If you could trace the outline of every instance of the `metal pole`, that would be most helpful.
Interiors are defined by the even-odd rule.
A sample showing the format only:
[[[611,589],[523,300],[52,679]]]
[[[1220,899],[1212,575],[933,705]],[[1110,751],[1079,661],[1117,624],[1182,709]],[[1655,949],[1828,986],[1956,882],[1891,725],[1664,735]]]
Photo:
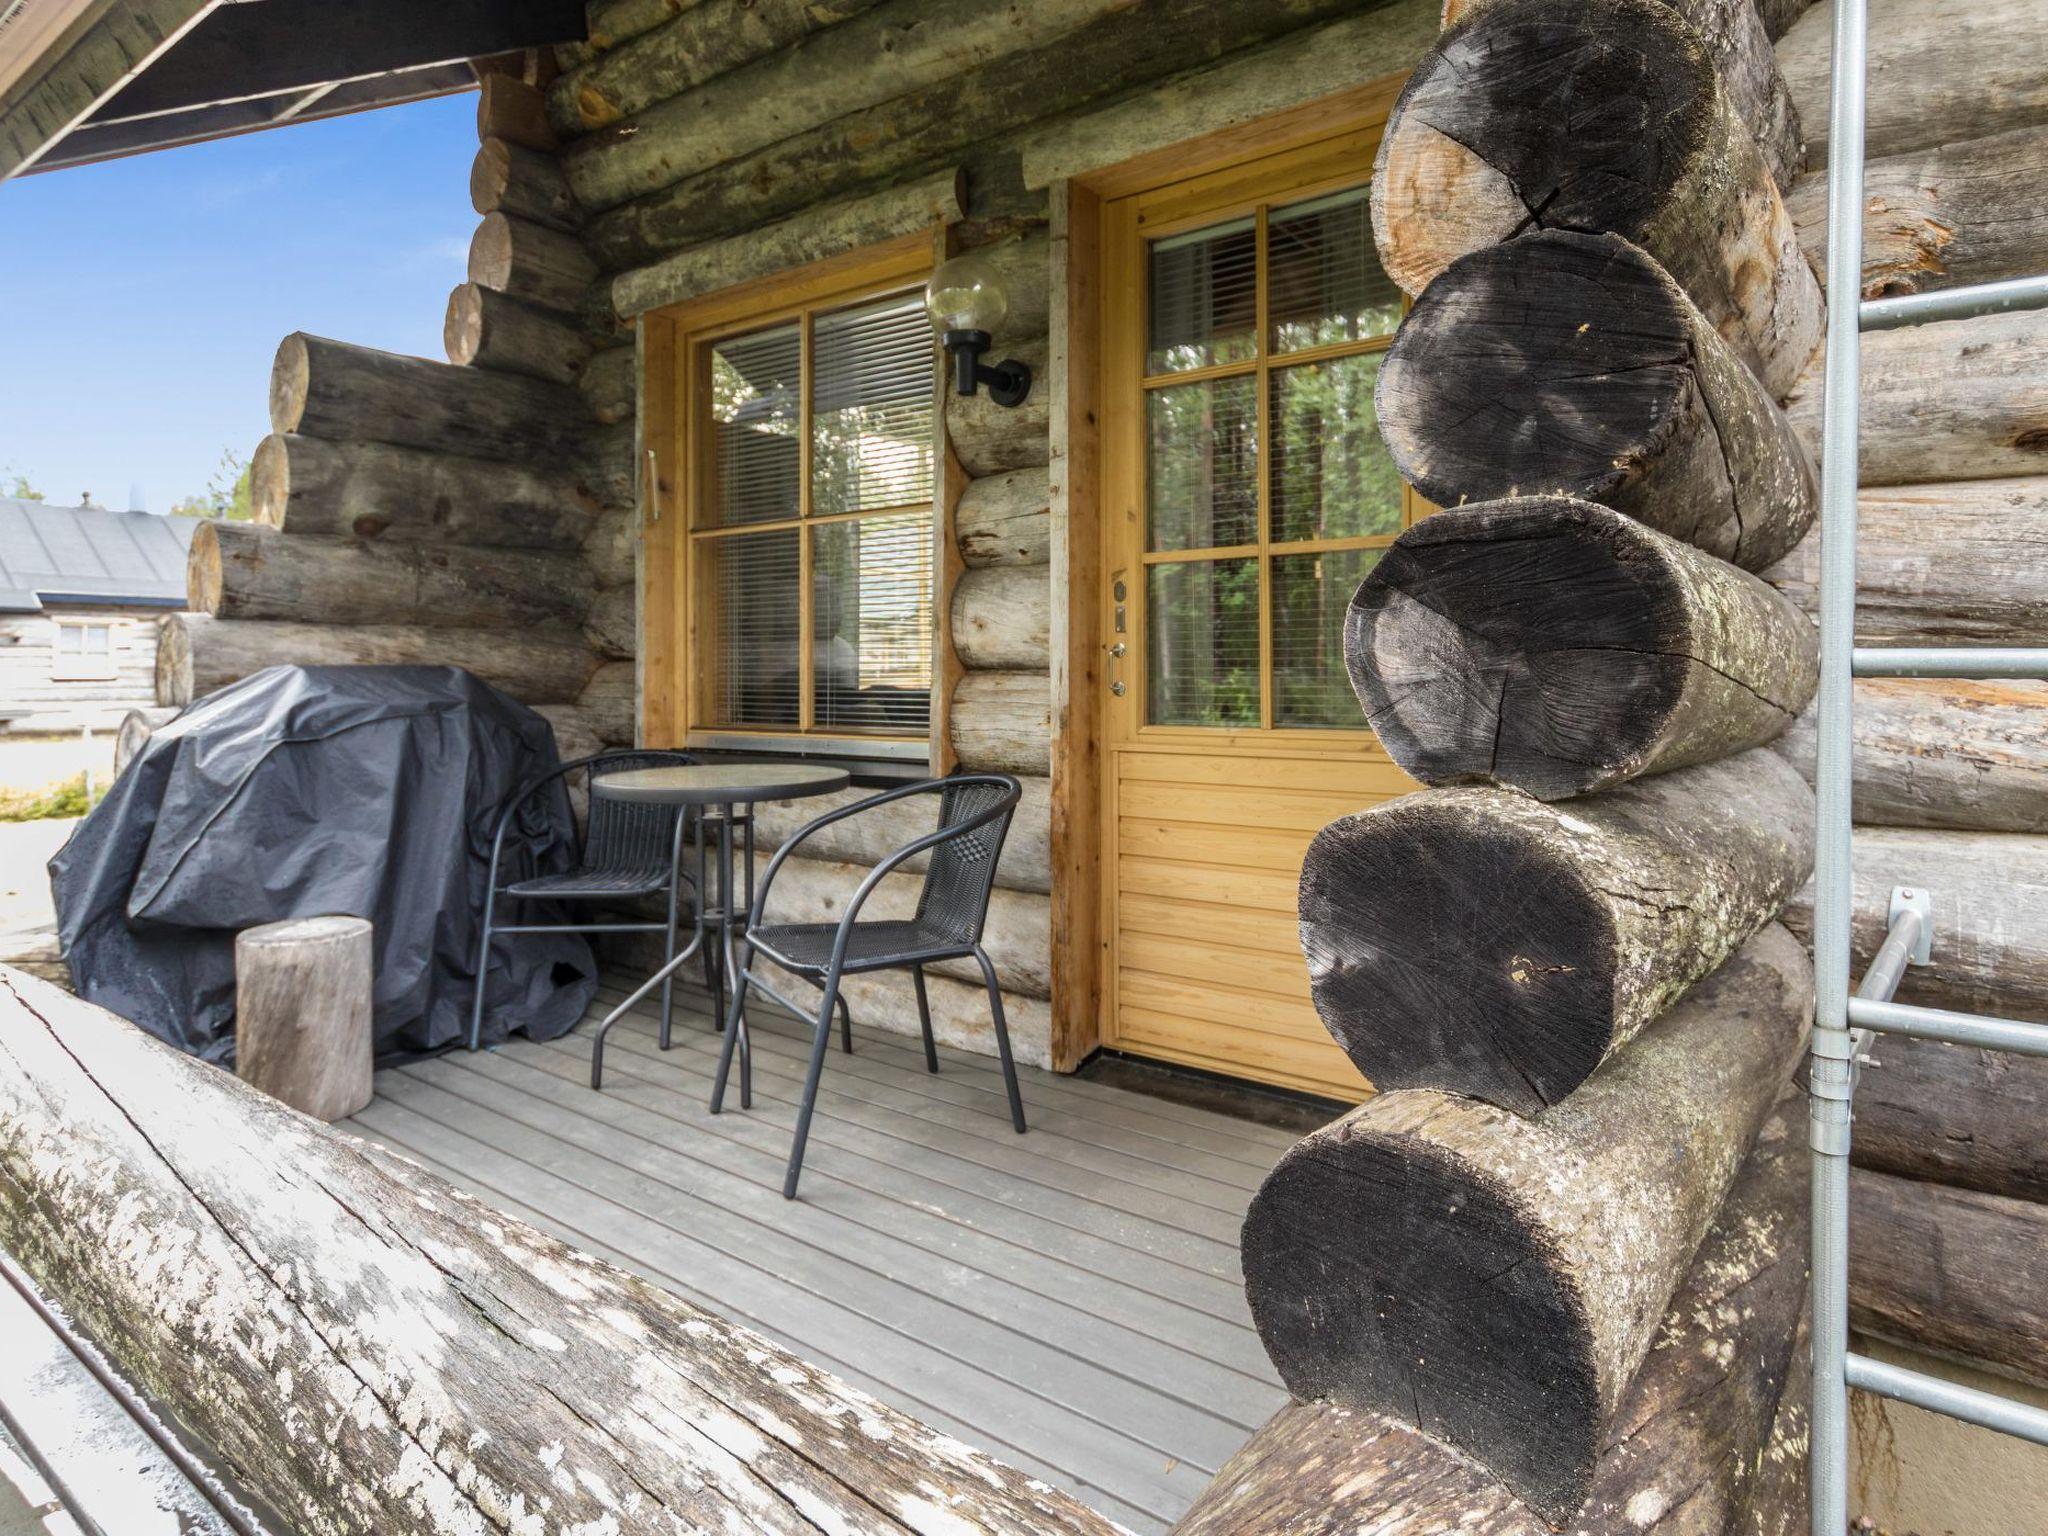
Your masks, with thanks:
[[[1828,326],[1825,355],[1821,481],[1820,676],[1817,712],[1815,929],[1816,1009],[1811,1068],[1813,1387],[1810,1464],[1812,1536],[1839,1536],[1846,1529],[1848,1250],[1848,1163],[1855,1048],[1849,1029],[1851,881],[1851,702],[1855,596],[1855,525],[1858,482],[1862,239],[1867,20],[1865,0],[1837,0],[1834,10],[1828,199]]]
[[[2031,679],[2048,678],[2048,647],[1858,647],[1852,653],[1853,674],[1861,678],[2008,678]]]
[[[1987,1393],[1861,1355],[1850,1355],[1847,1360],[1848,1379],[1858,1388],[1972,1424],[2048,1446],[2048,1412],[1992,1393]]]

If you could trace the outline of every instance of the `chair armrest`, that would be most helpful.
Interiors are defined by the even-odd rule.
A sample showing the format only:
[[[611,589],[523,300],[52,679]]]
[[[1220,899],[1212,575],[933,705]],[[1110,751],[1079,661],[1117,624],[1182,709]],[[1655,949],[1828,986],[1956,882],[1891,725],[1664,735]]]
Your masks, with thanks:
[[[786,859],[805,841],[824,828],[880,806],[917,795],[942,792],[947,785],[945,780],[925,780],[879,793],[820,815],[792,832],[774,854],[756,889],[755,899],[749,918],[749,926],[759,925],[770,885]],[[912,849],[904,853],[906,857],[918,850]]]

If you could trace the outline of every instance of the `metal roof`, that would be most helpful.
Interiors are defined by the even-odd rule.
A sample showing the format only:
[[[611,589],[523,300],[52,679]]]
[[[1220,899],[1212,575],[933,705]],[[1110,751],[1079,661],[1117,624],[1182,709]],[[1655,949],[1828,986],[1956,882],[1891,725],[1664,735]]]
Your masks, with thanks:
[[[0,612],[39,612],[47,602],[82,603],[178,608],[185,607],[187,554],[198,519],[87,507],[64,507],[0,497]]]

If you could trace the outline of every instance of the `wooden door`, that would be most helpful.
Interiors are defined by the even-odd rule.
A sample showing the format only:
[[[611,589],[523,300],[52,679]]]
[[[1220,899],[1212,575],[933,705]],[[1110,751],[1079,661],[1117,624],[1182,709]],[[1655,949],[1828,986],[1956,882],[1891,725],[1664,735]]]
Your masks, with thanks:
[[[1403,304],[1374,257],[1367,200],[1376,128],[1347,132],[1104,203],[1102,549],[1103,1042],[1121,1050],[1332,1096],[1358,1099],[1370,1089],[1317,1019],[1297,938],[1296,889],[1304,849],[1327,822],[1415,788],[1366,729],[1341,658],[1342,621],[1350,596],[1384,549],[1422,508],[1401,483],[1376,433],[1372,389]]]

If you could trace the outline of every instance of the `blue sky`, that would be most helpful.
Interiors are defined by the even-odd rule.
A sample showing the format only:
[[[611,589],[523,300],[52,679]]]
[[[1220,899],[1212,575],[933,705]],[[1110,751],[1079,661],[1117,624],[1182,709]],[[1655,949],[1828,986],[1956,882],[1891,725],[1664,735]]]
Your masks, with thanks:
[[[468,242],[477,222],[466,191],[475,146],[475,96],[466,94],[21,179],[0,186],[0,485],[21,472],[54,501],[73,503],[87,490],[99,504],[123,508],[136,482],[152,512],[204,490],[227,448],[246,459],[267,431],[267,381],[275,346],[294,329],[440,359],[442,318],[450,289],[464,277]]]

